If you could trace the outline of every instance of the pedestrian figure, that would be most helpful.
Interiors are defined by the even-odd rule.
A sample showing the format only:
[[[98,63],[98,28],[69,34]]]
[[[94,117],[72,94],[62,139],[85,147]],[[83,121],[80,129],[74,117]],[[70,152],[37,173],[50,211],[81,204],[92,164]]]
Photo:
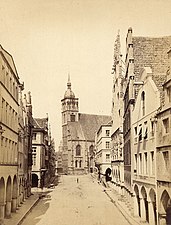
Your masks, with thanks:
[[[77,182],[78,184],[79,180],[77,177]]]

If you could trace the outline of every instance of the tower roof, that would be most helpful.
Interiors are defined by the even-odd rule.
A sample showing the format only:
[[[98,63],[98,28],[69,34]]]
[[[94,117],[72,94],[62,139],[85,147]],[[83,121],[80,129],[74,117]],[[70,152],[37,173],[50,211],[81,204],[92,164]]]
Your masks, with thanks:
[[[75,98],[75,95],[71,89],[71,85],[70,76],[68,73],[68,80],[67,85],[67,89],[65,93],[64,98]]]

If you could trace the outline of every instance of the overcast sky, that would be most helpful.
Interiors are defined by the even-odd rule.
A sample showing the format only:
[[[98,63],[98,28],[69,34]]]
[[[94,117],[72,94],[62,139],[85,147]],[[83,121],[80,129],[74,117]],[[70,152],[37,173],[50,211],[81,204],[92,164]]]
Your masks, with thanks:
[[[23,80],[25,84],[25,92],[30,90],[32,94],[34,117],[45,117],[48,112],[52,129],[52,134],[55,139],[57,149],[61,136],[61,99],[63,98],[66,87],[68,72],[70,72],[72,85],[72,89],[79,100],[80,112],[94,114],[106,114],[110,115],[111,111],[112,85],[112,77],[111,72],[113,57],[113,48],[118,29],[120,30],[123,51],[125,48],[125,39],[128,28],[131,26],[135,36],[162,36],[171,35],[171,0],[111,0],[0,0],[0,44],[13,56],[21,82]]]

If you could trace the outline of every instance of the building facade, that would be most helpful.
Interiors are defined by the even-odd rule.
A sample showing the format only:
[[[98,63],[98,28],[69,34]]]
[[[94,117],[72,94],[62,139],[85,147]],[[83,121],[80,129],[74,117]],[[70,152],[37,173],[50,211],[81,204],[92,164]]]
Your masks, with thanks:
[[[113,94],[112,103],[112,120],[111,141],[111,157],[112,177],[112,181],[114,185],[114,188],[121,194],[123,194],[124,180],[124,171],[123,150],[123,100],[124,78],[124,66],[123,64],[121,52],[120,35],[118,34],[115,42],[114,51],[114,62],[112,70],[113,78],[113,91],[112,96]]]
[[[156,121],[156,114],[160,106],[160,92],[152,78],[153,74],[151,69],[148,67],[142,70],[138,81],[133,84],[135,85],[139,85],[139,89],[134,107],[132,114],[132,127],[133,131],[132,144],[133,163],[132,161],[133,167],[132,181],[133,187],[134,209],[134,216],[140,217],[143,222],[147,222],[150,224],[157,225],[157,201],[156,197],[157,193],[156,186]],[[150,103],[153,102],[153,104]]]
[[[171,163],[170,165],[171,159],[171,75],[170,71],[171,65],[171,51],[169,51],[168,54],[170,63],[169,68],[166,73],[167,77],[166,81],[163,86],[164,90],[164,104],[160,110],[157,115],[157,144],[156,161],[157,169],[156,167],[157,175],[157,189],[158,211],[158,216],[159,224],[162,225],[166,225],[170,224],[171,220]]]
[[[95,165],[98,166],[99,172],[99,173],[101,176],[102,179],[105,174],[107,169],[110,168],[111,170],[111,146],[110,148],[111,142],[111,124],[106,124],[108,125],[101,125],[99,129],[96,134],[95,143],[95,149],[96,157],[95,155],[96,160],[95,161]]]
[[[140,74],[144,67],[150,67],[152,72],[152,78],[157,88],[160,93],[160,104],[162,105],[164,101],[163,94],[162,83],[164,83],[166,79],[166,69],[168,65],[167,51],[170,46],[171,42],[171,36],[155,38],[145,37],[137,37],[132,35],[132,28],[129,28],[126,40],[126,49],[125,72],[125,79],[124,86],[125,84],[124,99],[123,127],[124,145],[124,178],[125,194],[130,203],[130,210],[132,210],[133,203],[132,198],[135,192],[133,184],[134,164],[133,144],[132,137],[134,137],[134,131],[131,126],[133,117],[133,112],[138,93],[141,86],[141,80],[139,84]],[[143,183],[146,183],[145,179]]]
[[[39,187],[43,188],[45,185],[46,181],[46,175],[48,171],[48,161],[49,159],[48,154],[49,142],[48,144],[49,139],[48,134],[48,118],[34,118],[33,125],[34,125],[33,129],[32,148],[32,159],[33,163],[32,168],[32,186],[35,187]]]
[[[62,158],[63,172],[66,174],[85,174],[93,171],[94,159],[95,134],[97,131],[101,124],[105,124],[110,121],[111,118],[108,116],[104,116],[94,115],[79,113],[78,98],[75,97],[75,95],[71,89],[71,84],[70,79],[68,79],[67,88],[64,97],[61,101],[62,105],[62,145],[63,143],[62,150]]]

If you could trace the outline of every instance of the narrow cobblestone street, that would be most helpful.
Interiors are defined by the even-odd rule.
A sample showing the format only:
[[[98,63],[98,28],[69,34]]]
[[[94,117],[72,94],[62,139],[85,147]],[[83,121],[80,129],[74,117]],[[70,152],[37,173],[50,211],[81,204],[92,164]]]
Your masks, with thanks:
[[[38,204],[27,217],[23,222],[23,225],[59,225],[115,225],[113,224],[121,225],[125,225],[129,224],[115,206],[106,195],[104,192],[104,188],[95,181],[94,181],[90,175],[86,175],[82,176],[65,176],[61,177],[61,181],[57,187],[52,191],[47,194],[46,197],[42,198]],[[78,177],[78,183],[76,182]]]

